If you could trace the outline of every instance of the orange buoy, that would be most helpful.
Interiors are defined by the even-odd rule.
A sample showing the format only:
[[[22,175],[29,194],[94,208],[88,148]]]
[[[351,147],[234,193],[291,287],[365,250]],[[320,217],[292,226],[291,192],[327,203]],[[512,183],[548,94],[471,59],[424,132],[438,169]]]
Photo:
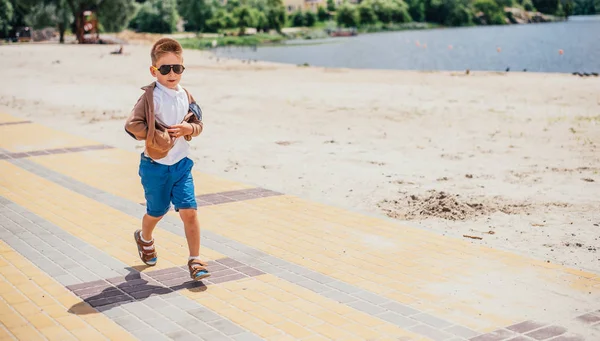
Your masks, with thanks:
[[[497,49],[498,54],[499,53],[501,52],[501,48],[499,46]]]
[[[450,49],[453,49],[453,47],[454,46],[450,45],[449,44],[448,49],[452,50]]]
[[[559,54],[562,55],[563,55],[564,51],[561,49],[559,49]]]

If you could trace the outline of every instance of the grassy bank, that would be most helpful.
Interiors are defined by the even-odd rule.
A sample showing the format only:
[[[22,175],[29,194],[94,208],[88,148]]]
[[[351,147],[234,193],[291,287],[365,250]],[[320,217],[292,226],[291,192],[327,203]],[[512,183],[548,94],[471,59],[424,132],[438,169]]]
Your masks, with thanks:
[[[209,37],[205,37],[183,38],[178,40],[184,48],[199,49],[201,50],[213,48],[213,41],[216,41],[216,46],[256,46],[281,43],[286,40],[286,37],[278,34],[266,34],[262,33],[258,34],[241,36],[229,36]]]
[[[227,46],[260,46],[277,44],[282,43],[288,40],[299,39],[322,39],[330,37],[326,31],[331,30],[335,31],[337,28],[334,22],[320,22],[313,27],[296,28],[294,31],[287,31],[284,28],[284,34],[271,34],[263,33],[240,36],[217,36],[185,38],[178,39],[184,48],[198,49],[204,50],[213,48],[213,41],[218,47]],[[417,30],[443,27],[439,24],[411,22],[402,24],[384,24],[366,25],[357,29],[357,32],[364,34],[369,33],[409,30]]]

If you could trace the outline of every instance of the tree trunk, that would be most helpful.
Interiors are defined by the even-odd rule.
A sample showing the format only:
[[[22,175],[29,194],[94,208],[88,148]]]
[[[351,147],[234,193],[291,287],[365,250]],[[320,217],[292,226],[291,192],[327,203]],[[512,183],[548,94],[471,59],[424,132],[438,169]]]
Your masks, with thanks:
[[[65,40],[64,41],[64,36],[66,29],[65,24],[63,23],[59,23],[58,27],[59,31],[59,42],[62,44],[64,44]]]

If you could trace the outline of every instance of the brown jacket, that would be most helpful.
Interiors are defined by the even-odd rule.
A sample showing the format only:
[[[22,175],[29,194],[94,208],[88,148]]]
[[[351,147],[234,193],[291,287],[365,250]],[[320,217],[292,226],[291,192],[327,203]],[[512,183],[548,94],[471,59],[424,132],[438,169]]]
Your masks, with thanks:
[[[155,119],[153,97],[153,93],[156,83],[154,82],[141,88],[144,92],[140,97],[126,121],[125,125],[125,129],[128,134],[137,140],[145,140],[146,151],[149,157],[153,159],[159,159],[165,157],[174,144],[175,138],[171,137],[167,130],[168,126]],[[195,104],[195,99],[186,91],[190,105],[187,115],[184,117],[184,121],[189,123],[193,128],[192,134],[183,137],[188,141],[199,135],[203,129],[202,117],[198,118],[191,109],[192,104]]]

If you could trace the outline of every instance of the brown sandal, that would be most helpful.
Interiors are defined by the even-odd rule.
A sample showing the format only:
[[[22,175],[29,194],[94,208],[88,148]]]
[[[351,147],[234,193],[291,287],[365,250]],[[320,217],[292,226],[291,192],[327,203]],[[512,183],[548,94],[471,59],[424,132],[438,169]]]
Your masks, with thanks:
[[[210,274],[206,268],[208,264],[200,260],[194,259],[188,261],[188,266],[190,273],[190,277],[196,281],[201,280],[210,276]]]
[[[137,229],[134,233],[134,238],[136,242],[137,247],[140,258],[146,265],[153,266],[157,263],[157,253],[154,246],[154,240],[147,243],[141,240],[141,235],[142,231]]]

